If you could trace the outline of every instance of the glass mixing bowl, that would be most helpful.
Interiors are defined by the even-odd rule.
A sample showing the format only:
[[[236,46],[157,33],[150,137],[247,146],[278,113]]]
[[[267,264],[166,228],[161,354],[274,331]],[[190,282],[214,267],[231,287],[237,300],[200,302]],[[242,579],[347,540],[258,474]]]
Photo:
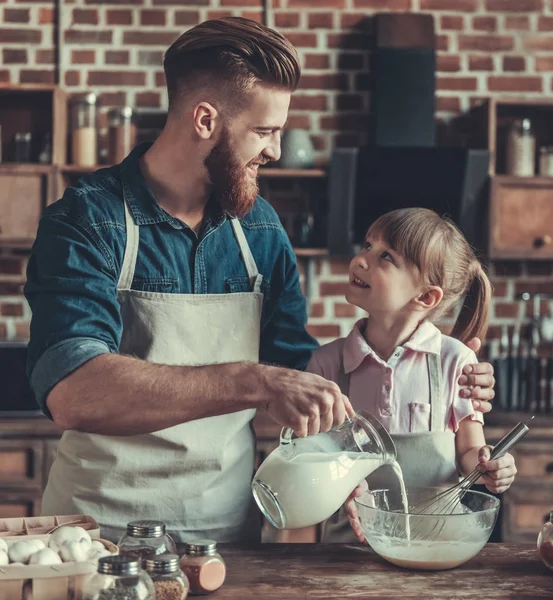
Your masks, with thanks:
[[[498,515],[500,502],[496,497],[477,491],[467,491],[456,507],[454,514],[405,514],[399,493],[391,490],[376,490],[366,493],[355,501],[360,514],[360,522],[367,541],[374,551],[386,560],[400,567],[425,570],[442,570],[457,567],[477,555],[487,542],[491,534]],[[424,488],[407,488],[408,505],[412,507],[431,498],[444,489],[428,487]]]

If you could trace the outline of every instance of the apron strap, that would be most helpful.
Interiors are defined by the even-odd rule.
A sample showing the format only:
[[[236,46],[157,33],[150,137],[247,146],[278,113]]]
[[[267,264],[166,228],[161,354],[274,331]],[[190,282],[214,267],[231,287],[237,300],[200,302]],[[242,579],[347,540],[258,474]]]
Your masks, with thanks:
[[[242,257],[245,264],[248,275],[253,292],[260,292],[263,276],[259,273],[253,256],[238,218],[231,218],[230,221],[239,245]]]
[[[441,389],[441,363],[439,355],[427,353],[426,356],[428,368],[431,412],[431,417],[430,430],[434,432],[444,430],[444,419]]]
[[[343,347],[340,356],[340,364],[338,376],[338,384],[342,393],[349,398],[349,393],[350,375],[345,373],[343,361]]]
[[[118,290],[130,290],[134,276],[135,268],[137,259],[139,243],[139,227],[135,223],[128,207],[127,201],[124,200],[126,231],[126,242],[123,263],[117,287]]]

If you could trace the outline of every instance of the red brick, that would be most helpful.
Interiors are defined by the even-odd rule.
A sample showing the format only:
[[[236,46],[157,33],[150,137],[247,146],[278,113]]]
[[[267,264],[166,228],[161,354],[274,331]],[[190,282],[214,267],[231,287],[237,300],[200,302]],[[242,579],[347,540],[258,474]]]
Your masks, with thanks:
[[[363,109],[364,105],[363,101],[363,97],[359,94],[339,94],[336,99],[336,106],[338,111],[354,110],[359,111]]]
[[[153,0],[153,5],[173,6],[177,5],[180,7],[189,5],[190,6],[209,6],[211,0]]]
[[[207,12],[207,18],[208,20],[212,19],[216,19],[223,18],[229,16],[233,16],[233,15],[232,11],[228,10],[224,11],[225,10],[212,10]]]
[[[23,304],[21,303],[12,302],[10,303],[2,303],[0,306],[0,315],[7,317],[21,317],[24,315]]]
[[[553,71],[553,57],[541,56],[535,56],[535,67],[536,71],[540,72],[545,71]]]
[[[0,296],[22,295],[23,291],[23,283],[13,282],[0,281]]]
[[[13,43],[36,44],[40,43],[42,38],[42,34],[40,30],[28,29],[8,29],[0,28],[0,43],[5,44]]]
[[[45,7],[41,7],[39,11],[39,24],[43,25],[44,24],[54,24],[54,12],[53,8]]]
[[[489,16],[480,16],[478,17],[474,17],[472,20],[473,29],[478,31],[495,32],[497,29],[497,18]]]
[[[71,55],[71,64],[96,64],[96,52],[93,50],[72,50]]]
[[[3,258],[0,258],[0,275],[22,275],[24,271],[24,260],[20,258],[14,257],[7,257]]]
[[[144,72],[124,70],[125,71],[90,71],[88,74],[87,84],[91,86],[144,86],[146,83],[146,75]]]
[[[156,45],[167,46],[171,45],[180,34],[180,32],[162,31],[150,31],[137,30],[133,31],[125,31],[123,34],[123,43],[130,45]]]
[[[84,44],[112,44],[112,32],[104,30],[65,30],[64,35],[65,43]]]
[[[421,0],[420,5],[420,11],[451,11],[453,10],[457,12],[474,12],[478,9],[478,4],[477,0]]]
[[[326,13],[314,13],[308,14],[308,27],[312,29],[324,28],[331,29],[334,27],[334,15],[331,11]]]
[[[159,10],[142,10],[140,13],[140,24],[143,26],[164,26],[166,23],[166,11],[157,9]]]
[[[505,24],[504,26],[506,30],[526,31],[530,29],[530,22],[528,16],[517,16],[507,15],[505,18]],[[539,19],[538,21],[538,29],[539,27]],[[543,17],[539,17],[540,20]]]
[[[336,324],[308,324],[306,328],[310,334],[316,338],[336,338],[340,337],[340,326]]]
[[[469,57],[469,71],[494,71],[494,64],[492,56],[473,55]]]
[[[513,91],[518,92],[542,92],[542,81],[541,77],[525,76],[509,77],[491,76],[488,79],[488,89],[491,91],[509,92]]]
[[[81,78],[80,77],[80,71],[70,70],[65,72],[65,85],[71,87],[75,87],[80,85]]]
[[[130,60],[128,51],[105,51],[105,64],[124,65],[128,65]]]
[[[355,306],[350,304],[342,303],[336,303],[334,306],[334,316],[338,318],[352,318],[356,316],[357,310]]]
[[[461,35],[459,38],[459,50],[461,51],[470,50],[483,51],[487,52],[504,51],[512,50],[515,42],[511,36],[487,35]]]
[[[295,47],[300,48],[306,47],[309,48],[315,48],[317,45],[317,37],[315,33],[286,33],[286,37]]]
[[[323,116],[320,120],[320,129],[324,131],[326,130],[337,131],[360,131],[358,130],[366,131],[368,128],[368,116],[364,114],[351,113],[353,114],[342,114],[330,116]]]
[[[163,62],[163,52],[161,51],[139,50],[138,55],[138,64],[142,66],[162,66]]]
[[[17,322],[15,325],[15,336],[17,340],[28,340],[30,337],[30,322]]]
[[[553,263],[550,261],[545,261],[541,262],[530,262],[526,263],[526,269],[527,275],[532,276],[551,276],[553,273]]]
[[[311,95],[293,94],[291,101],[290,110],[303,110],[326,111],[328,107],[328,100],[327,96],[319,94],[317,95]]]
[[[450,97],[438,96],[436,99],[436,110],[443,112],[459,112],[461,109],[460,100],[456,97]]]
[[[532,281],[521,281],[515,283],[515,295],[519,296],[523,293],[527,292],[531,294],[536,294],[553,295],[553,282],[549,281],[542,282]]]
[[[412,0],[354,0],[354,8],[368,9],[372,10],[401,11],[408,11],[412,9]]]
[[[463,16],[443,15],[440,20],[441,29],[446,30],[461,30],[465,29],[464,20]]]
[[[448,35],[437,35],[436,38],[436,50],[444,52],[448,52],[450,43],[449,37]]]
[[[30,19],[29,9],[4,8],[4,22],[17,23],[28,23]]]
[[[486,0],[486,9],[490,11],[505,12],[520,12],[541,11],[543,8],[543,0]]]
[[[346,260],[330,259],[329,264],[331,274],[338,275],[349,275],[349,269],[350,261]]]
[[[14,83],[11,79],[11,75],[9,70],[7,69],[0,69],[0,82],[3,83]]]
[[[461,70],[461,57],[457,55],[447,55],[439,54],[437,57],[437,71],[446,72],[455,72]]]
[[[3,48],[3,65],[14,64],[26,64],[28,59],[27,56],[27,50],[23,49],[13,49]]]
[[[507,293],[507,283],[504,281],[492,281],[493,289],[493,294],[494,298],[505,297],[506,297]]]
[[[280,13],[274,13],[274,19],[275,27],[280,28],[295,28],[299,26],[300,22],[300,13],[296,12],[292,12]]]
[[[347,90],[348,86],[348,79],[344,74],[334,73],[332,74],[310,75],[303,75],[300,80],[299,89],[308,89],[313,90],[317,89],[321,90]]]
[[[200,23],[200,13],[197,11],[175,11],[175,25],[180,26],[195,25]]]
[[[98,95],[98,100],[101,105],[106,106],[123,106],[127,104],[127,94],[124,92],[103,92]]]
[[[314,148],[317,152],[325,152],[327,148],[327,140],[325,136],[317,135],[311,135],[311,140],[313,144]]]
[[[37,70],[20,70],[19,81],[21,84],[30,83],[39,83],[50,84],[55,82],[55,75],[53,71],[43,69]]]
[[[117,9],[119,10],[108,10],[106,13],[106,21],[108,25],[131,25],[133,22],[133,14],[131,10]]]
[[[85,0],[86,4],[113,5],[123,4],[132,5],[140,5],[144,4],[144,0]],[[181,0],[178,4],[188,4],[187,0]]]
[[[51,49],[37,49],[35,55],[35,60],[36,64],[47,64],[49,65],[54,64],[55,60],[54,51]]]
[[[330,65],[330,60],[328,54],[304,54],[304,67],[307,69],[328,69]]]
[[[367,17],[367,15],[362,13],[344,13],[340,15],[342,30],[343,29],[354,29],[359,31],[370,32],[372,31],[372,19]]]
[[[313,318],[320,318],[324,317],[324,306],[323,302],[319,301],[313,301],[315,302],[311,302],[310,310],[309,312],[309,316]]]
[[[306,115],[289,115],[287,122],[287,129],[299,129],[310,130],[312,126],[310,116]]]
[[[73,24],[80,24],[97,25],[99,21],[98,9],[73,9]]]
[[[552,31],[553,29],[553,17],[549,16],[539,16],[538,21],[538,31]]]
[[[525,57],[519,56],[503,56],[503,71],[514,71],[519,72],[526,71],[526,61]]]
[[[476,91],[477,87],[477,79],[474,77],[437,77],[436,88],[439,90],[449,90]]]
[[[166,87],[166,84],[165,73],[162,71],[155,73],[155,83],[156,87]]]
[[[523,44],[526,50],[531,52],[536,51],[553,51],[553,37],[549,36],[532,35],[528,35],[523,38]]]
[[[4,340],[7,339],[7,325],[4,323],[0,323],[0,339]]]
[[[494,309],[495,317],[500,318],[517,318],[520,313],[520,308],[518,303],[512,303],[494,302]]]
[[[327,35],[327,44],[329,48],[336,48],[344,50],[368,50],[370,43],[369,37],[364,34],[350,33],[344,33],[342,34],[331,34]]]
[[[136,94],[136,106],[143,107],[160,107],[161,103],[161,95],[157,92],[142,92]]]
[[[221,6],[246,6],[250,7],[255,6],[261,7],[261,0],[221,0]]]
[[[320,8],[343,9],[345,6],[345,0],[316,0],[316,8]],[[302,8],[306,9],[313,8],[314,4],[313,0],[288,0],[288,7],[292,9],[297,8]]]
[[[320,290],[320,296],[344,296],[349,288],[349,284],[347,281],[341,282],[326,282],[322,281],[319,286]]]
[[[365,67],[363,54],[355,53],[341,53],[338,57],[338,70],[360,70]]]
[[[366,73],[360,73],[355,75],[355,91],[369,91],[371,86],[371,78],[370,74]]]

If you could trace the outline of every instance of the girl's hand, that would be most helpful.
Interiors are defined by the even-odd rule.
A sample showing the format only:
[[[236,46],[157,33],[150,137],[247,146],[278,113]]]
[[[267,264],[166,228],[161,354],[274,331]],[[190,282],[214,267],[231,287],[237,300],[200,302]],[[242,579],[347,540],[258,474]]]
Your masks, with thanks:
[[[505,492],[511,485],[517,472],[514,459],[512,455],[507,453],[503,457],[491,461],[489,460],[492,447],[485,445],[479,451],[479,463],[478,467],[482,474],[482,478],[487,489],[496,494]]]
[[[494,389],[495,381],[493,374],[493,366],[489,363],[483,362],[472,365],[466,365],[460,378],[458,383],[462,388],[460,393],[463,398],[471,399],[475,410],[486,413],[492,410],[492,406],[491,402],[495,395]],[[477,354],[482,343],[479,338],[473,338],[466,345]]]
[[[359,542],[365,542],[365,537],[360,524],[359,517],[359,512],[357,506],[355,505],[354,498],[362,496],[368,489],[368,484],[364,479],[353,491],[345,502],[344,506],[351,526]]]

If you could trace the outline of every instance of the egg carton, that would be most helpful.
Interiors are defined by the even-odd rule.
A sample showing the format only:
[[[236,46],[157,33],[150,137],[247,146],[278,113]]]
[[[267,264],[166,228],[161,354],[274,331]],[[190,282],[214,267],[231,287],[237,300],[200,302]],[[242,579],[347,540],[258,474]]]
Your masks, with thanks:
[[[99,525],[91,516],[85,515],[61,515],[59,516],[46,516],[32,517],[10,518],[0,519],[0,536],[7,541],[12,537],[28,536],[39,537],[44,537],[51,533],[56,529],[62,526],[77,526],[81,527],[87,531],[91,537],[100,537],[100,531]]]

